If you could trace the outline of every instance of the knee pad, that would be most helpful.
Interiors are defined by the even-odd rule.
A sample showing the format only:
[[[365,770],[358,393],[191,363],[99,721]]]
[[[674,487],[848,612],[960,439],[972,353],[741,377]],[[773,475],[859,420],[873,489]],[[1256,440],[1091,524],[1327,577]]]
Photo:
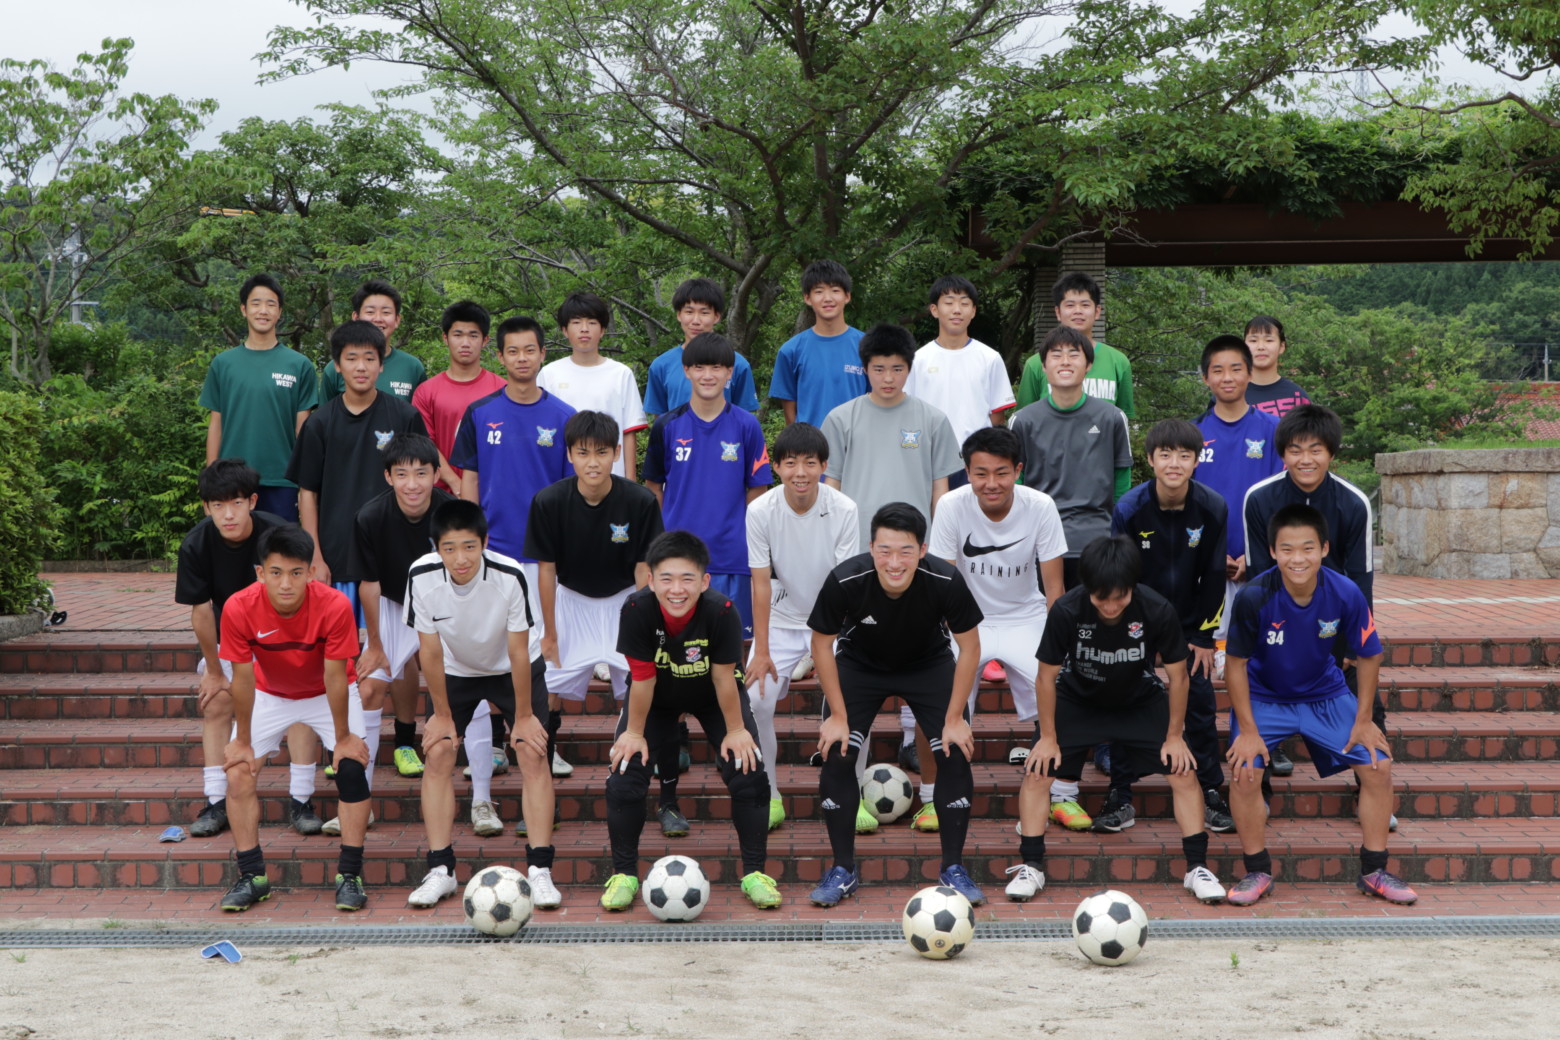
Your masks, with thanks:
[[[341,802],[349,804],[358,803],[369,800],[370,792],[365,767],[355,759],[347,758],[337,768],[335,780]]]
[[[608,778],[606,795],[609,806],[616,807],[638,805],[642,808],[649,791],[649,776],[647,768],[631,766],[626,772],[613,771]]]

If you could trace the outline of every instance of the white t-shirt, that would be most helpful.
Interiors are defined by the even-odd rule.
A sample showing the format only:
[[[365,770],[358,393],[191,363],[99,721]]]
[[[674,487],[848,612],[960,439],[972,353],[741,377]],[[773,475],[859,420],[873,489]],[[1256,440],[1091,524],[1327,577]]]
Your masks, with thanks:
[[[578,411],[598,411],[611,416],[619,425],[620,435],[646,428],[647,422],[638,386],[632,370],[626,365],[611,358],[602,358],[600,365],[584,366],[576,363],[572,357],[562,357],[545,365],[538,376],[538,385]],[[624,460],[619,458],[612,469],[616,475],[625,476]]]
[[[1038,578],[1038,563],[1066,555],[1067,543],[1058,512],[1051,496],[1032,488],[1017,484],[1013,504],[1004,520],[994,523],[982,511],[972,488],[965,485],[946,494],[939,502],[928,542],[929,555],[952,561],[963,575],[989,625],[1027,624],[1045,619],[1047,603]]]
[[[935,406],[946,414],[961,448],[965,439],[977,430],[990,425],[992,412],[1014,408],[1017,404],[1005,365],[997,351],[972,338],[963,348],[956,350],[947,349],[934,340],[918,349],[905,389],[909,393]]]
[[[798,515],[786,501],[784,487],[774,487],[748,505],[746,520],[749,567],[771,569],[771,627],[808,630],[808,619],[826,577],[835,566],[858,553],[859,535],[857,509],[853,501],[839,490],[820,482],[817,500],[809,511]]]
[[[405,623],[420,633],[439,634],[444,649],[444,667],[447,674],[472,677],[509,673],[508,632],[528,632],[528,656],[533,661],[540,656],[542,631],[539,612],[534,601],[537,594],[516,559],[485,549],[481,571],[465,587],[453,584],[438,553],[427,553],[414,562],[409,571]]]

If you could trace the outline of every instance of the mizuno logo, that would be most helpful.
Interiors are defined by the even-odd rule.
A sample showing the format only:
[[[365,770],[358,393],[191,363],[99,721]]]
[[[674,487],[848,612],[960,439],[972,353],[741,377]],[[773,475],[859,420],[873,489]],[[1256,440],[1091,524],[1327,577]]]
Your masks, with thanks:
[[[503,420],[496,422],[489,422],[485,424],[491,429],[496,429],[504,424]]]
[[[261,632],[257,632],[257,638],[265,638],[274,634],[280,630],[278,629],[273,629],[269,631]]]
[[[969,535],[967,535],[962,548],[963,555],[967,557],[976,557],[1002,551],[1021,543],[1022,539],[1002,545],[984,546],[978,546],[973,544]]]
[[[1150,538],[1155,532],[1152,530],[1147,531],[1138,531],[1140,537],[1146,539]]]

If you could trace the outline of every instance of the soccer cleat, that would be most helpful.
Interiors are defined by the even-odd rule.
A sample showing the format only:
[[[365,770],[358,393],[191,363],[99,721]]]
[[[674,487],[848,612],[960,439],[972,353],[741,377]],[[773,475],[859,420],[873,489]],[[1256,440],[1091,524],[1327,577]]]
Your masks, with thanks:
[[[939,829],[939,822],[936,807],[934,803],[929,802],[924,804],[914,817],[911,825],[913,830],[928,833],[936,833]]]
[[[1100,773],[1108,777],[1111,772],[1111,761],[1110,748],[1108,744],[1101,744],[1095,748],[1092,756],[1095,767]]]
[[[190,835],[194,837],[212,837],[228,829],[229,823],[224,798],[214,803],[208,803],[200,812],[189,828]]]
[[[501,748],[494,748],[493,753],[493,766],[492,775],[497,776],[507,774],[511,768],[506,754]]]
[[[1203,865],[1186,872],[1183,881],[1183,887],[1192,892],[1195,898],[1204,903],[1215,903],[1223,901],[1226,897],[1226,891],[1212,872]]]
[[[981,674],[981,679],[986,682],[999,683],[1007,680],[1007,674],[1000,661],[992,660],[987,663]]]
[[[760,871],[754,871],[741,878],[741,887],[744,894],[756,908],[766,910],[778,908],[783,900],[774,879]]]
[[[860,884],[859,870],[848,870],[841,866],[833,866],[810,894],[810,901],[817,906],[826,907],[834,907],[845,898],[855,894]]]
[[[675,805],[661,805],[656,812],[656,817],[661,826],[664,837],[683,837],[689,835],[690,827],[688,820]]]
[[[473,801],[470,817],[474,832],[478,837],[486,837],[495,836],[503,833],[504,826],[498,814],[495,803],[486,801]]]
[[[943,870],[939,876],[939,883],[953,888],[966,898],[974,906],[982,905],[985,901],[985,897],[982,891],[973,881],[964,867],[959,864],[954,864]]]
[[[872,814],[864,800],[859,803],[855,824],[855,833],[860,834],[867,834],[877,832],[881,822]]]
[[[551,763],[551,772],[553,777],[558,778],[564,778],[572,775],[574,768],[571,764],[564,760],[558,752],[554,750]]]
[[[1226,898],[1228,903],[1235,906],[1247,906],[1252,905],[1271,892],[1275,881],[1270,873],[1254,872],[1246,875],[1229,890]]]
[[[598,662],[593,669],[593,675],[596,680],[603,682],[611,682],[611,672],[609,666],[604,662]]]
[[[801,659],[791,673],[791,679],[794,681],[800,681],[806,679],[814,670],[816,664],[809,653]]]
[[[534,866],[528,868],[528,880],[530,885],[533,904],[538,909],[557,909],[561,904],[561,894],[553,882],[550,868]]]
[[[322,827],[322,833],[328,836],[340,836],[341,830],[339,817],[334,817],[324,823]],[[376,821],[375,815],[371,812],[369,816],[367,826],[371,829]]]
[[[1273,775],[1277,777],[1288,777],[1292,775],[1295,767],[1293,762],[1285,752],[1281,743],[1270,750],[1269,764]]]
[[[1135,809],[1130,803],[1123,803],[1115,806],[1108,805],[1101,816],[1094,818],[1092,828],[1095,832],[1116,833],[1135,825]]]
[[[1063,801],[1051,801],[1050,814],[1052,821],[1069,830],[1078,831],[1088,831],[1095,822],[1074,798]]]
[[[459,886],[449,868],[442,866],[435,866],[428,871],[420,884],[408,897],[407,905],[414,908],[431,908],[440,901],[452,895],[458,890]]]
[[[773,798],[770,800],[768,829],[772,831],[778,828],[786,819],[782,798]]]
[[[1026,763],[1032,749],[1026,745],[1020,745],[1010,749],[1007,758],[1008,764],[1021,765]]]
[[[357,875],[344,875],[337,873],[336,878],[336,909],[343,911],[355,911],[363,908],[367,904],[368,899],[362,878]]]
[[[222,897],[219,905],[222,910],[233,912],[243,912],[258,903],[270,898],[271,892],[268,879],[266,875],[247,874],[240,876],[236,884]]]
[[[424,765],[414,748],[407,746],[396,747],[393,753],[393,763],[399,775],[405,777],[420,777],[424,771]]]
[[[688,747],[684,746],[679,750],[678,759],[678,768],[679,774],[688,772],[691,768],[691,753]]]
[[[326,762],[323,772],[326,779],[334,779],[337,774],[333,762]]]
[[[298,834],[308,836],[317,835],[323,832],[323,822],[314,809],[311,801],[300,802],[296,799],[290,799],[288,808],[289,824]]]
[[[1408,905],[1417,901],[1417,893],[1400,878],[1384,869],[1358,877],[1357,886],[1361,892],[1374,896],[1395,904]]]
[[[1398,819],[1394,813],[1389,816],[1389,832],[1396,832],[1398,829]]]
[[[1017,875],[1006,886],[1005,893],[1011,901],[1026,902],[1043,890],[1045,883],[1044,873],[1027,863],[1022,863],[1007,869],[1006,873]]]
[[[920,774],[921,768],[918,751],[914,743],[900,745],[897,755],[897,763],[899,767],[907,772]]]
[[[1217,789],[1208,789],[1205,793],[1205,823],[1208,830],[1214,833],[1226,833],[1234,829],[1234,821],[1227,805]]]
[[[621,911],[629,909],[633,904],[639,889],[639,880],[635,876],[627,874],[612,874],[605,884],[605,890],[600,900],[601,907],[609,911]]]

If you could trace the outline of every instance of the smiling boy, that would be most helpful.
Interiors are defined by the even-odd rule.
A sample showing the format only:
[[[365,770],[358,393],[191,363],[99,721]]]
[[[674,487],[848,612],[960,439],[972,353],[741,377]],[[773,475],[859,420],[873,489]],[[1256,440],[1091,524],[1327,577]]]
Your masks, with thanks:
[[[571,355],[546,364],[537,378],[538,385],[557,396],[577,411],[593,410],[611,415],[622,431],[622,451],[614,466],[614,472],[631,480],[636,480],[638,433],[648,425],[634,373],[626,364],[601,355],[601,341],[610,327],[610,311],[605,301],[592,292],[573,292],[565,299],[555,314],[556,323],[570,346]]]
[[[1090,365],[1085,378],[1084,389],[1089,396],[1116,405],[1128,419],[1136,418],[1131,365],[1125,354],[1108,344],[1094,339],[1093,330],[1104,313],[1099,283],[1091,276],[1082,272],[1070,272],[1063,275],[1052,287],[1054,314],[1060,326],[1074,329],[1089,340],[1092,350]],[[1049,376],[1045,371],[1043,356],[1031,357],[1025,364],[1016,396],[1018,407],[1022,409],[1046,397]]]
[[[663,352],[648,367],[644,396],[644,409],[653,425],[655,418],[689,401],[692,388],[685,371],[683,352],[693,339],[705,333],[714,332],[721,320],[725,309],[725,296],[720,286],[708,278],[693,278],[682,282],[674,292],[672,303],[674,314],[683,332],[683,344]],[[736,352],[733,373],[723,388],[725,399],[736,407],[752,413],[758,410],[759,404],[750,363],[740,352]]]
[[[386,340],[386,349],[382,371],[376,381],[377,389],[410,403],[418,387],[427,379],[426,369],[420,358],[406,350],[395,350],[393,339],[401,324],[402,295],[385,280],[373,279],[364,283],[353,295],[350,320],[368,322],[379,328]],[[319,404],[323,405],[344,391],[346,381],[333,362],[325,367],[319,383]]]
[[[856,350],[863,334],[845,322],[845,309],[851,299],[852,279],[845,267],[832,259],[810,262],[801,275],[803,302],[811,309],[815,323],[783,344],[775,359],[769,396],[781,402],[787,425],[799,421],[820,427],[833,409],[867,391],[867,382]]]
[[[487,344],[490,327],[490,316],[486,309],[467,299],[447,306],[441,316],[442,337],[449,355],[448,368],[418,386],[411,400],[422,416],[439,453],[439,486],[457,496],[461,486],[461,471],[448,463],[460,423],[470,405],[504,388],[505,378],[482,366],[482,356]]]

